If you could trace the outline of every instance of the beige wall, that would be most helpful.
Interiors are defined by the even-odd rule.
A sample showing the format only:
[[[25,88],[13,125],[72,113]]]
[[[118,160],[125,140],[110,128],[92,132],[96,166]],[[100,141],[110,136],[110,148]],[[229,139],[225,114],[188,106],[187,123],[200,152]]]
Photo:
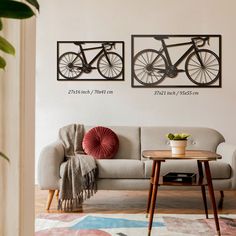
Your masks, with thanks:
[[[235,45],[236,31],[234,24],[236,17],[235,13],[236,1],[232,0],[225,1],[219,0],[139,0],[133,1],[121,0],[117,1],[103,0],[96,1],[88,0],[71,0],[69,4],[68,0],[41,0],[41,12],[38,18],[37,43],[37,68],[36,153],[37,158],[42,147],[56,139],[59,127],[74,122],[81,122],[87,124],[132,125],[157,125],[202,126],[214,128],[221,132],[229,143],[236,143],[236,133],[231,131],[235,126],[236,115],[235,106],[236,92],[235,94],[236,82],[234,73],[236,49]],[[222,34],[222,88],[205,88],[183,89],[200,92],[198,96],[153,96],[155,89],[139,89],[131,88],[131,34]],[[125,40],[125,82],[78,82],[61,82],[57,81],[56,60],[56,43],[60,40]],[[115,94],[101,96],[67,95],[69,89],[102,89],[113,90]],[[181,89],[157,89],[169,91]]]

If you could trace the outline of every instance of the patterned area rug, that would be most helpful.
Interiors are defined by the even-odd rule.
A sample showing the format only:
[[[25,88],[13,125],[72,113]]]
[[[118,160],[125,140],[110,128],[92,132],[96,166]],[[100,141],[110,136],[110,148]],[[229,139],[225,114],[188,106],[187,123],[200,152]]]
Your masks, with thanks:
[[[73,236],[142,236],[147,235],[148,220],[144,214],[67,214],[63,213],[59,214],[50,214],[46,213],[38,215],[36,220],[35,235],[38,236],[60,236],[64,235]],[[216,235],[214,219],[212,215],[210,215],[210,219],[205,219],[205,215],[178,215],[162,214],[154,217],[152,232],[153,236],[157,235],[160,236],[164,235],[167,236],[194,236],[198,235],[205,236],[212,236]],[[221,232],[222,236],[236,236],[236,215],[220,215],[219,217]]]

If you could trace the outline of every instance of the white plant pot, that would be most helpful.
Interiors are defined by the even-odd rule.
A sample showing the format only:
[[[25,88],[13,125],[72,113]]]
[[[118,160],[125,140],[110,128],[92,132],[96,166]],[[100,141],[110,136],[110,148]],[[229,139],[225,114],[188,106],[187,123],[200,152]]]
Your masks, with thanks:
[[[185,152],[187,144],[187,140],[172,140],[171,139],[170,144],[172,150],[172,154],[177,155],[181,155],[185,154]]]

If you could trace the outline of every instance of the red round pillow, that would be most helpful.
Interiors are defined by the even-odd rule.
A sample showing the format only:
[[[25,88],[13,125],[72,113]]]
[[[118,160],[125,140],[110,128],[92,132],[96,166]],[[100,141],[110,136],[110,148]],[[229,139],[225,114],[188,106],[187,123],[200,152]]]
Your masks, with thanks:
[[[93,128],[86,133],[83,139],[82,145],[84,150],[86,154],[90,155],[97,159],[109,159],[113,157],[114,157],[118,150],[119,146],[119,140],[116,134],[110,129],[105,127],[99,126],[94,128]]]

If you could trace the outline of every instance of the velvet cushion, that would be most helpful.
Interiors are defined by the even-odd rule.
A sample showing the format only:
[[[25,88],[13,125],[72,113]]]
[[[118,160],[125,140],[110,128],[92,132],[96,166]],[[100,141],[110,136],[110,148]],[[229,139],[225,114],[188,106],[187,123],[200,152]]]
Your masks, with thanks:
[[[90,155],[97,159],[109,159],[114,157],[118,150],[119,146],[119,140],[116,134],[110,129],[105,127],[99,126],[94,128],[93,128],[87,132],[84,136],[82,144],[84,150],[86,154]]]

